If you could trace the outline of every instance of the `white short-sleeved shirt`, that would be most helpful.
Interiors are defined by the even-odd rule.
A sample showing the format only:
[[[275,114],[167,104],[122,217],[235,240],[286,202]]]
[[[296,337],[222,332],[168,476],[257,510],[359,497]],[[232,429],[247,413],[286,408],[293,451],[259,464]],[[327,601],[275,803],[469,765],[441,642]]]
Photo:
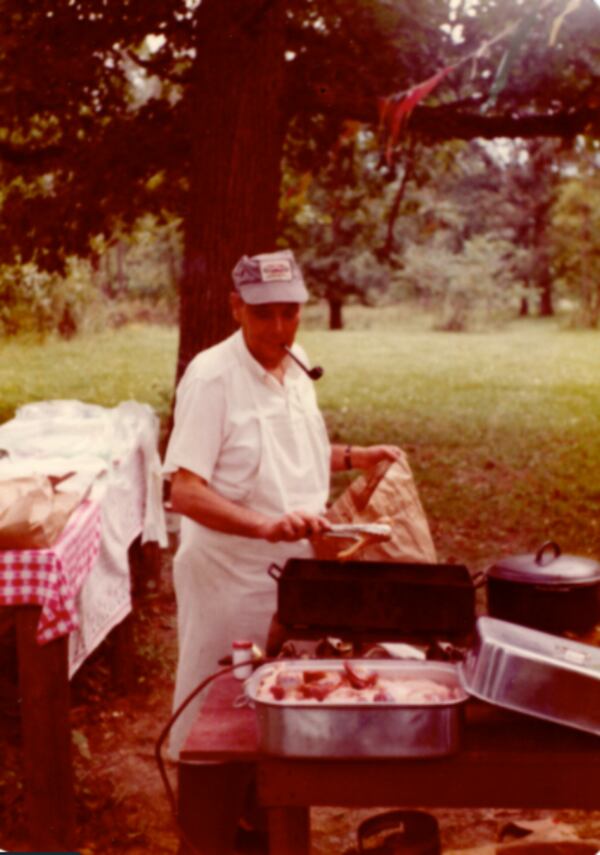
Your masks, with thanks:
[[[167,475],[182,467],[200,476],[222,496],[242,504],[260,464],[260,431],[256,409],[275,415],[299,407],[304,413],[322,422],[312,382],[291,359],[286,367],[284,384],[280,383],[255,360],[246,347],[242,332],[238,331],[222,342],[198,354],[189,364],[177,389],[174,424],[165,459],[164,470]],[[293,350],[302,358],[306,358],[302,350],[296,344]],[[284,513],[287,509],[282,507],[279,512]]]

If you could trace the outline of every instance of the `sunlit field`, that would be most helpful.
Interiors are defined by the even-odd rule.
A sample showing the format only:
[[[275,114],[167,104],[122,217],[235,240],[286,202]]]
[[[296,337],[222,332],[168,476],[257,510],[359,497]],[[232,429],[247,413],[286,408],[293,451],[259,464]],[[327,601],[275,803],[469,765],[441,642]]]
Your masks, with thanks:
[[[330,333],[311,312],[299,338],[314,363],[324,365],[325,374],[315,387],[333,439],[355,443],[394,442],[407,451],[441,559],[461,561],[477,570],[499,555],[533,550],[546,539],[558,540],[564,551],[600,557],[600,333],[565,331],[555,321],[521,320],[501,330],[478,334],[435,332],[422,316],[392,307],[381,311],[354,307],[346,314],[347,328]],[[75,398],[114,407],[120,400],[135,399],[151,404],[165,422],[170,408],[177,342],[177,331],[163,327],[135,326],[67,342],[53,341],[43,344],[14,340],[0,344],[1,419],[10,418],[17,406],[28,401],[55,398]],[[350,476],[343,475],[334,481],[334,493],[340,490]]]
[[[0,421],[11,418],[18,406],[29,401],[55,399],[75,399],[111,407],[124,400],[133,399],[150,404],[162,418],[169,409],[175,373],[177,335],[175,330],[160,326],[134,325],[66,341],[51,339],[42,344],[31,340],[10,339],[0,343]]]
[[[408,452],[439,550],[445,557],[479,563],[510,550],[531,550],[548,538],[557,540],[565,551],[600,556],[600,337],[599,333],[562,331],[555,322],[523,320],[502,331],[479,334],[434,333],[412,324],[330,333],[306,331],[301,338],[312,358],[327,368],[319,387],[319,398],[333,438],[357,443],[377,441],[396,442]]]

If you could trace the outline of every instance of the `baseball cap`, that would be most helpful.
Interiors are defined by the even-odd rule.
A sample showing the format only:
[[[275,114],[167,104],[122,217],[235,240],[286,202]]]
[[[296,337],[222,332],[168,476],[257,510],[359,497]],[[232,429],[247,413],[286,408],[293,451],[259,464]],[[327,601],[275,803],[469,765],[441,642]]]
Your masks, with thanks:
[[[246,304],[253,305],[282,302],[305,303],[309,297],[301,271],[291,250],[282,250],[274,252],[259,254],[251,257],[244,255],[237,263],[232,272],[234,287]]]

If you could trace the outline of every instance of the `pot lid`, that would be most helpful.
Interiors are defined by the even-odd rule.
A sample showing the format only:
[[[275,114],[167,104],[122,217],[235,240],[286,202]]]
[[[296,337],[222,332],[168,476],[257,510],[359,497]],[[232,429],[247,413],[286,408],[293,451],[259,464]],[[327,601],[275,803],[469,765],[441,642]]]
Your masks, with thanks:
[[[547,585],[582,585],[600,582],[600,563],[592,559],[577,556],[562,554],[559,545],[552,541],[548,541],[534,554],[526,554],[508,557],[497,562],[487,572],[488,577],[521,583]]]
[[[468,694],[499,707],[589,732],[600,738],[600,648],[571,639],[565,638],[488,616],[480,616],[476,622],[474,643],[466,652],[465,659],[456,667],[461,685]]]

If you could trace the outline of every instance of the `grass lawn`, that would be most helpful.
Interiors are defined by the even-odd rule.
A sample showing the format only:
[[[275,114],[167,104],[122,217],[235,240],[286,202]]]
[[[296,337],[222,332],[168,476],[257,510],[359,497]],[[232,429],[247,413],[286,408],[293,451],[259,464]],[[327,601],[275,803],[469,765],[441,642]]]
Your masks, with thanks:
[[[350,329],[334,333],[306,330],[300,338],[313,359],[328,369],[319,384],[319,398],[333,438],[357,443],[379,441],[396,442],[408,453],[441,557],[481,566],[491,558],[513,552],[535,550],[546,538],[558,541],[564,551],[600,557],[600,333],[562,330],[554,321],[522,320],[498,332],[467,334],[432,332],[417,321],[372,329]]]
[[[441,560],[457,560],[477,570],[496,557],[535,548],[547,539],[556,539],[566,552],[600,557],[600,333],[564,331],[554,321],[522,320],[498,332],[459,334],[430,331],[422,318],[399,309],[367,310],[356,307],[347,312],[348,328],[330,333],[310,314],[299,338],[315,363],[321,363],[327,371],[316,387],[332,438],[354,443],[395,442],[407,450]],[[172,389],[177,341],[175,331],[160,327],[133,326],[70,342],[53,341],[42,345],[15,340],[0,343],[0,420],[9,419],[17,406],[30,400],[72,398],[110,406],[129,398],[150,403],[163,419],[168,413]],[[348,476],[339,477],[333,487],[339,492]]]
[[[0,422],[12,418],[17,407],[31,401],[57,399],[74,399],[111,407],[124,400],[132,399],[150,404],[161,417],[166,417],[169,410],[175,373],[177,335],[175,330],[159,326],[134,325],[67,341],[51,339],[43,343],[10,339],[0,343]]]

